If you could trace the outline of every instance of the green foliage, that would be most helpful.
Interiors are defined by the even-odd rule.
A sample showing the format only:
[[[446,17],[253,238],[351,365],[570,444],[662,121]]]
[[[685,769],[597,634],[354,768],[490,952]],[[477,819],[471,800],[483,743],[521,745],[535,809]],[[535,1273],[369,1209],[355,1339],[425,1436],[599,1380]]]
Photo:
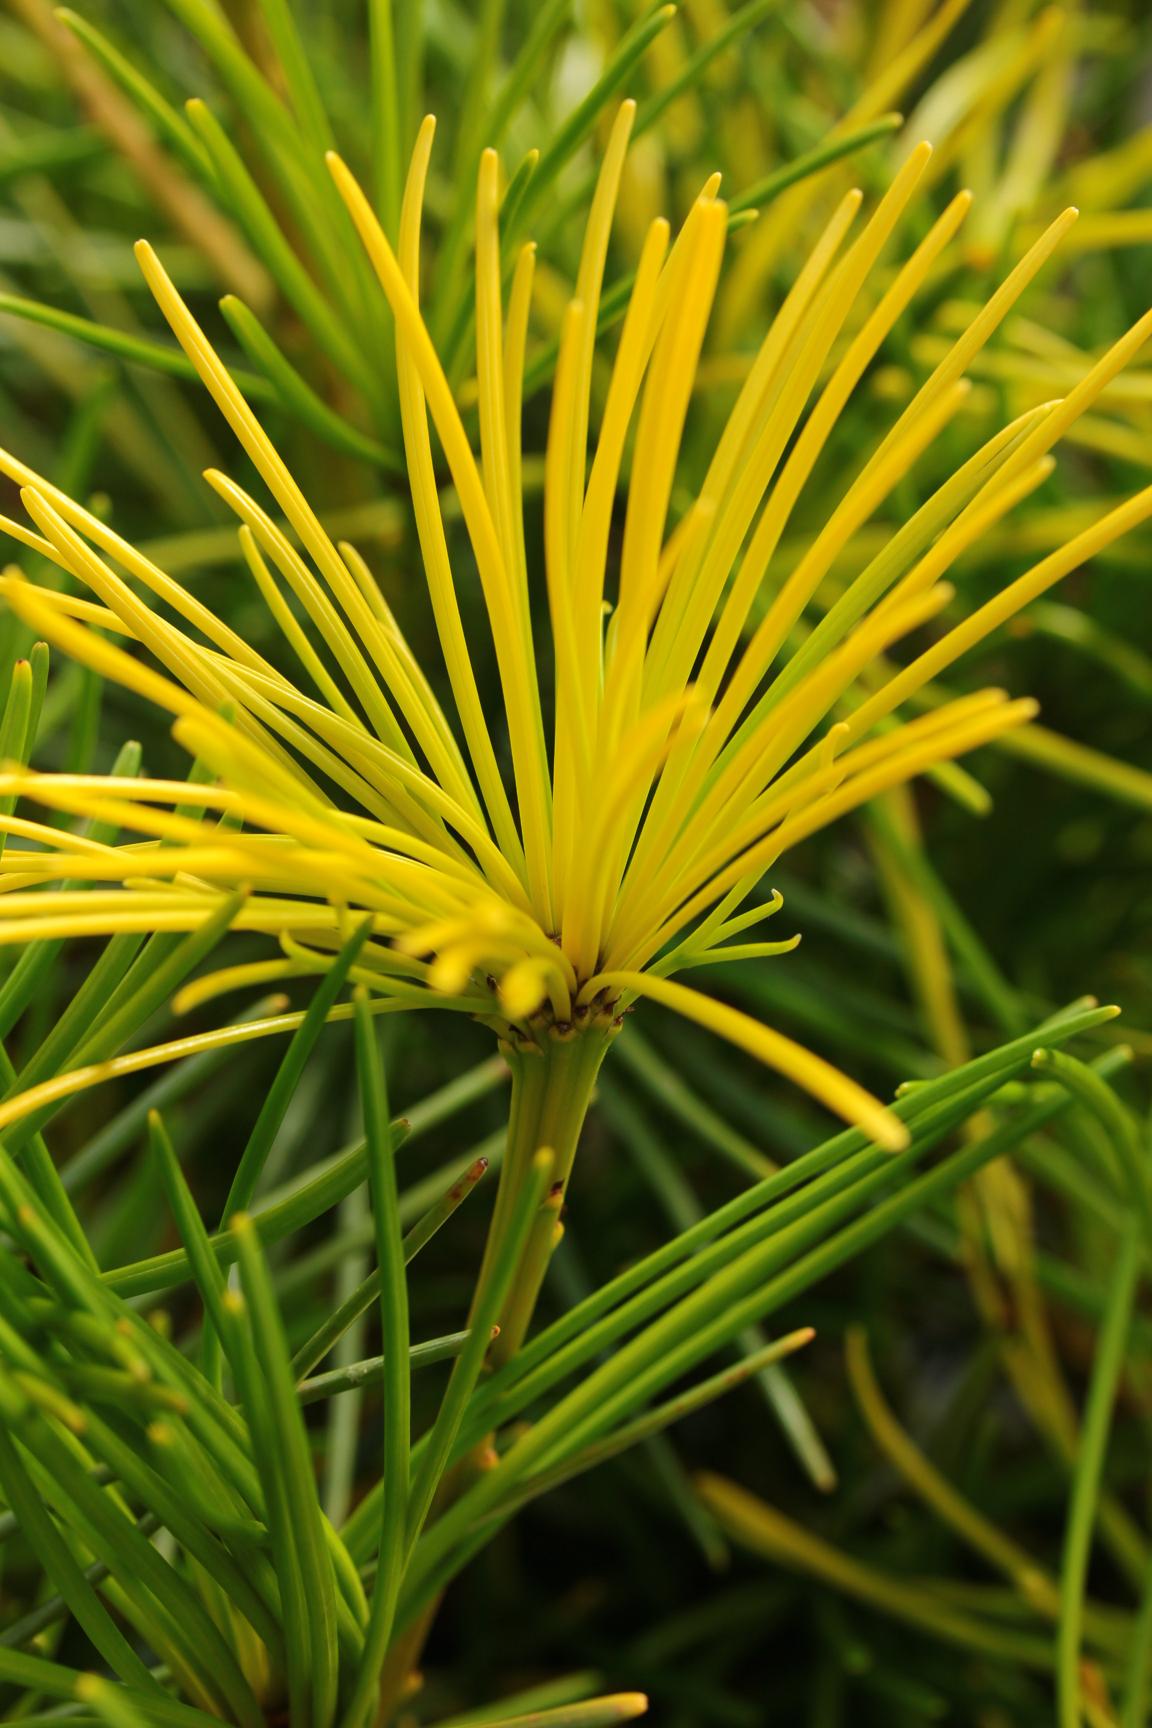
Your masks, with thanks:
[[[1138,1728],[1152,1720],[1152,1566],[1147,1473],[1152,1215],[1145,1064],[1152,1053],[1149,855],[1152,664],[1144,529],[982,645],[931,705],[991,682],[1039,694],[1046,718],[915,794],[888,793],[770,877],[804,945],[780,964],[730,954],[711,976],[721,998],[823,1050],[888,1098],[910,1141],[893,1155],[853,1128],[831,1137],[814,1106],[703,1031],[649,1010],[604,1053],[500,1054],[460,1016],[377,1016],[356,968],[369,932],[345,921],[339,954],[313,983],[269,971],[258,999],[224,1016],[205,969],[267,958],[239,923],[242,890],[186,934],[163,929],[0,943],[0,1716],[12,1723],[232,1728],[579,1728],[652,1714],[672,1728],[778,1722]],[[589,195],[616,102],[635,97],[637,148],[596,318],[605,333],[624,318],[641,233],[657,208],[685,211],[712,170],[722,170],[734,259],[689,425],[684,482],[698,482],[762,332],[851,176],[876,189],[925,131],[935,141],[931,216],[965,183],[976,191],[971,239],[884,341],[780,547],[778,580],[798,565],[840,496],[970,316],[1066,202],[1083,206],[1079,231],[972,367],[969,397],[875,517],[852,531],[792,633],[789,678],[820,662],[865,604],[934,542],[979,478],[963,462],[1007,422],[1070,390],[1146,302],[1152,136],[1137,118],[1152,42],[1142,12],[1019,5],[661,6],[298,0],[97,0],[74,11],[16,0],[0,25],[8,99],[0,139],[0,392],[8,444],[189,585],[230,628],[275,655],[247,583],[257,561],[197,481],[228,456],[190,384],[196,371],[138,298],[129,244],[146,231],[338,536],[363,544],[406,633],[415,563],[391,321],[322,156],[335,146],[363,176],[392,239],[421,114],[440,116],[439,163],[428,190],[424,309],[461,409],[475,419],[474,188],[483,149],[504,151],[501,271],[535,239],[541,279],[525,363],[525,445],[538,452]],[[162,716],[40,644],[6,611],[0,619],[0,766],[180,773]],[[1149,371],[1138,361],[1075,428],[1072,455],[970,548],[958,570],[962,614],[1148,480]],[[32,801],[1,796],[0,890],[28,888],[11,861]],[[440,450],[433,453],[465,609],[476,603]],[[29,578],[67,594],[71,580],[22,535],[12,553]],[[117,840],[112,825],[51,812],[81,850]],[[530,525],[542,465],[524,464]]]

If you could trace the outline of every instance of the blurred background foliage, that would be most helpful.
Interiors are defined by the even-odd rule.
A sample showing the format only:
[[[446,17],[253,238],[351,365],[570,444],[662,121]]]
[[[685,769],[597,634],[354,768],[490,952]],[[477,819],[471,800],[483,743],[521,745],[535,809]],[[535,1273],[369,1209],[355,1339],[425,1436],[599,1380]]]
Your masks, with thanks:
[[[682,214],[713,170],[734,213],[730,257],[688,436],[686,475],[702,468],[749,357],[819,227],[849,184],[876,191],[920,136],[937,145],[918,234],[961,186],[976,194],[964,241],[900,324],[845,415],[819,470],[832,494],[942,352],[943,343],[1061,208],[1079,205],[1079,224],[978,363],[966,409],[843,556],[853,566],[998,424],[1067,388],[1149,301],[1152,218],[1152,28],[1144,6],[905,0],[685,0],[678,12],[602,0],[428,0],[424,34],[398,33],[408,107],[385,126],[372,99],[373,46],[360,0],[297,0],[298,40],[257,0],[89,0],[72,15],[39,0],[9,0],[0,15],[0,409],[4,442],[180,575],[243,633],[265,629],[227,515],[199,474],[245,464],[160,323],[130,253],[144,233],[230,359],[328,525],[362,547],[417,646],[423,617],[401,459],[391,333],[344,233],[319,152],[333,140],[388,204],[421,113],[441,121],[428,201],[425,297],[462,401],[470,402],[470,212],[478,150],[498,142],[510,175],[504,234],[540,242],[525,448],[543,451],[550,366],[604,128],[623,93],[640,103],[607,282],[624,279],[654,213]],[[786,1382],[757,1380],[672,1433],[534,1504],[480,1557],[449,1597],[422,1662],[431,1717],[568,1673],[646,1689],[661,1724],[1032,1724],[1051,1720],[1050,1674],[1019,1651],[1051,1626],[1076,1436],[1115,1259],[1115,1210],[1093,1173],[1100,1123],[1076,1100],[1053,1129],[829,1279],[784,1317],[819,1333]],[[1093,1046],[1132,1053],[1120,1095],[1143,1124],[1152,1044],[1152,543],[1145,528],[1079,573],[964,664],[956,689],[995,683],[1040,698],[1041,725],[809,842],[778,885],[802,948],[784,961],[716,972],[716,988],[887,1095],[1020,1031],[1086,991],[1125,1010]],[[648,1008],[629,1025],[594,1111],[546,1301],[564,1306],[824,1131],[804,1099],[731,1051]],[[88,1093],[59,1116],[53,1143],[106,1267],[172,1247],[174,1237],[142,1125],[157,1084],[204,1215],[217,1213],[279,1053],[260,1047]],[[1152,458],[1152,356],[1146,350],[1085,419],[1043,490],[966,557],[965,598],[984,595],[1147,478]],[[399,1113],[471,1071],[462,1109],[427,1131],[402,1173],[429,1203],[441,1172],[499,1152],[503,1084],[485,1035],[429,1016],[388,1026],[393,1103]],[[1152,1334],[1140,1316],[1131,1329],[1108,1461],[1109,1519],[1091,1573],[1102,1650],[1116,1647],[1111,1611],[1145,1601]],[[39,766],[105,769],[130,737],[153,772],[184,771],[157,718],[80,667],[54,666],[33,758]],[[269,1191],[343,1147],[358,1130],[349,1028],[331,1029],[294,1098],[263,1181]],[[370,1233],[357,1197],[272,1262],[292,1328],[304,1332],[362,1273]],[[418,1338],[452,1331],[469,1296],[486,1200],[432,1242],[413,1286]],[[371,1392],[340,1399],[314,1434],[328,1494],[349,1505],[375,1424]],[[0,1016],[18,1070],[57,1023],[93,959],[81,942],[58,954],[23,1013]],[[0,1615],[17,1623],[36,1587],[28,1553],[5,1544]],[[1091,1680],[1093,1722],[1121,1720],[1104,1677]],[[29,645],[10,618],[0,628],[4,674]],[[781,558],[789,567],[817,523],[798,515]],[[173,1035],[164,1009],[138,1038]],[[743,1504],[724,1477],[776,1510]],[[179,1024],[214,1025],[219,1004]]]

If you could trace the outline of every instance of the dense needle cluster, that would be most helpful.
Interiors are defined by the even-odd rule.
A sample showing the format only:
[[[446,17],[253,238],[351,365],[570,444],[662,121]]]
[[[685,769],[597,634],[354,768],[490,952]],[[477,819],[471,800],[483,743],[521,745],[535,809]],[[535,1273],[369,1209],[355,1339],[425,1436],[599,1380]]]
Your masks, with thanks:
[[[675,236],[664,219],[647,230],[598,413],[593,408],[602,279],[634,107],[620,109],[603,158],[556,364],[545,469],[544,526],[554,713],[546,714],[524,539],[521,400],[532,300],[534,246],[501,253],[501,164],[491,150],[481,159],[475,221],[477,450],[420,314],[420,218],[435,126],[424,121],[410,169],[394,248],[344,162],[328,162],[394,316],[403,432],[418,538],[444,669],[420,666],[366,563],[351,544],[334,544],[148,244],[137,248],[156,301],[262,478],[280,516],[219,471],[206,479],[237,516],[246,565],[298,668],[290,678],[180,583],[12,455],[0,455],[32,522],[4,524],[92,596],[4,576],[4,600],[51,642],[175,716],[174,735],[201,767],[190,782],[6,772],[0,791],[114,824],[130,836],[115,845],[10,816],[0,896],[0,940],[197,928],[240,890],[232,926],[276,939],[280,956],[216,973],[185,998],[322,971],[365,915],[372,927],[352,974],[379,1011],[438,1005],[491,1021],[512,1051],[612,1025],[636,997],[650,997],[743,1046],[889,1146],[903,1144],[904,1127],[855,1083],[775,1031],[673,978],[715,960],[763,959],[792,947],[752,934],[781,903],[755,891],[783,854],[842,813],[1027,721],[1033,704],[990,690],[916,708],[938,674],[1037,595],[1152,512],[1152,487],[1117,508],[893,667],[887,652],[939,618],[954,596],[945,578],[955,561],[1046,479],[1054,445],[1146,340],[1152,315],[1133,327],[1063,399],[1027,412],[975,451],[830,599],[826,578],[838,555],[964,405],[967,369],[1075,220],[1067,211],[1033,245],[859,465],[797,563],[780,569],[780,542],[846,402],[962,226],[971,199],[959,194],[902,263],[887,261],[932,152],[919,145],[869,215],[855,190],[842,199],[761,339],[698,491],[684,504],[676,491],[679,453],[724,252],[729,213],[709,180]],[[504,712],[486,712],[475,667],[489,646],[468,638],[459,593],[472,576],[449,551],[434,435],[459,502],[487,614]]]

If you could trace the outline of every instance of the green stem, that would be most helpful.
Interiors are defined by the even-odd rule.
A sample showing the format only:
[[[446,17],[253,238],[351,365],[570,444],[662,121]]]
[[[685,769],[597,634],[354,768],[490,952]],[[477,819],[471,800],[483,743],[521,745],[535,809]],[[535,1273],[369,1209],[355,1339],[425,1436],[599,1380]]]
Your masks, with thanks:
[[[578,1143],[602,1060],[612,1039],[612,1026],[599,1021],[578,1030],[543,1030],[536,1042],[502,1046],[512,1079],[506,1146],[494,1208],[468,1320],[468,1340],[488,1337],[494,1316],[498,1315],[499,1334],[484,1353],[491,1367],[509,1361],[527,1334],[555,1241],[556,1229]],[[410,1528],[415,1538],[434,1505],[436,1516],[460,1494],[465,1476],[461,1463],[443,1475],[450,1445],[436,1445],[439,1428],[453,1434],[476,1379],[465,1370],[467,1392],[456,1398],[457,1412],[447,1421],[443,1407],[422,1458],[409,1505]],[[439,1605],[438,1592],[415,1622],[404,1629],[381,1676],[378,1724],[391,1722],[397,1698],[418,1657]],[[554,1156],[545,1187],[535,1199],[530,1191],[539,1178],[538,1154],[544,1148]],[[524,1207],[527,1202],[535,1213],[525,1230]],[[458,1357],[454,1382],[463,1366]]]
[[[534,1156],[543,1147],[552,1151],[555,1162],[550,1188],[536,1216],[499,1317],[500,1332],[489,1353],[492,1365],[501,1365],[514,1355],[527,1335],[556,1239],[557,1227],[578,1143],[611,1033],[597,1025],[577,1031],[544,1034],[540,1042],[506,1052],[513,1080],[507,1147],[478,1290],[478,1300],[501,1257],[512,1211],[531,1170]]]

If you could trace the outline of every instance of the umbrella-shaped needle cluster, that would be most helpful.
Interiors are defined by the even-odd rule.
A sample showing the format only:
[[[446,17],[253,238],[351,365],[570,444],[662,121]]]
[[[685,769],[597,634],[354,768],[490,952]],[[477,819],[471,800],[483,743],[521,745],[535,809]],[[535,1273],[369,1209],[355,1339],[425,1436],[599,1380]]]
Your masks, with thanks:
[[[72,579],[43,586],[8,572],[5,601],[50,642],[175,716],[174,735],[200,765],[189,781],[5,772],[1,793],[108,822],[125,837],[113,844],[10,815],[0,883],[0,939],[195,929],[242,889],[232,926],[279,942],[277,956],[216,973],[198,993],[325,970],[358,923],[371,925],[352,972],[379,1011],[439,1005],[492,1022],[513,1054],[584,1043],[601,1053],[623,1010],[648,996],[741,1045],[887,1145],[903,1144],[903,1125],[856,1084],[779,1033],[675,978],[710,961],[766,958],[792,945],[760,938],[779,897],[757,892],[782,855],[841,814],[1026,722],[1033,706],[993,689],[938,702],[931,683],[973,644],[1152,511],[1152,488],[1124,503],[957,621],[947,574],[959,558],[1046,479],[1054,445],[1144,343],[1152,318],[1141,320],[1064,398],[1031,410],[972,453],[829,599],[827,577],[839,555],[964,406],[965,372],[1057,247],[1075,212],[1059,217],[1016,265],[844,483],[821,471],[822,523],[793,567],[781,568],[781,540],[812,479],[851,395],[961,229],[971,199],[959,194],[902,260],[901,229],[931,154],[914,148],[873,210],[855,190],[842,199],[763,334],[699,486],[688,488],[679,458],[730,225],[715,179],[706,184],[677,233],[659,219],[646,232],[618,336],[602,337],[601,288],[634,109],[623,105],[604,151],[554,375],[544,477],[545,597],[530,592],[520,419],[533,294],[534,246],[501,250],[501,164],[491,150],[481,160],[475,213],[475,423],[452,392],[420,310],[421,215],[434,123],[422,126],[392,240],[341,159],[329,165],[392,312],[411,504],[442,665],[421,665],[357,549],[333,542],[148,244],[138,258],[156,301],[268,489],[264,502],[218,471],[206,479],[236,515],[247,568],[284,640],[275,664],[178,581],[12,455],[0,455],[31,521],[4,526]],[[469,546],[441,508],[448,478]],[[488,628],[482,641],[468,592],[477,578]]]

